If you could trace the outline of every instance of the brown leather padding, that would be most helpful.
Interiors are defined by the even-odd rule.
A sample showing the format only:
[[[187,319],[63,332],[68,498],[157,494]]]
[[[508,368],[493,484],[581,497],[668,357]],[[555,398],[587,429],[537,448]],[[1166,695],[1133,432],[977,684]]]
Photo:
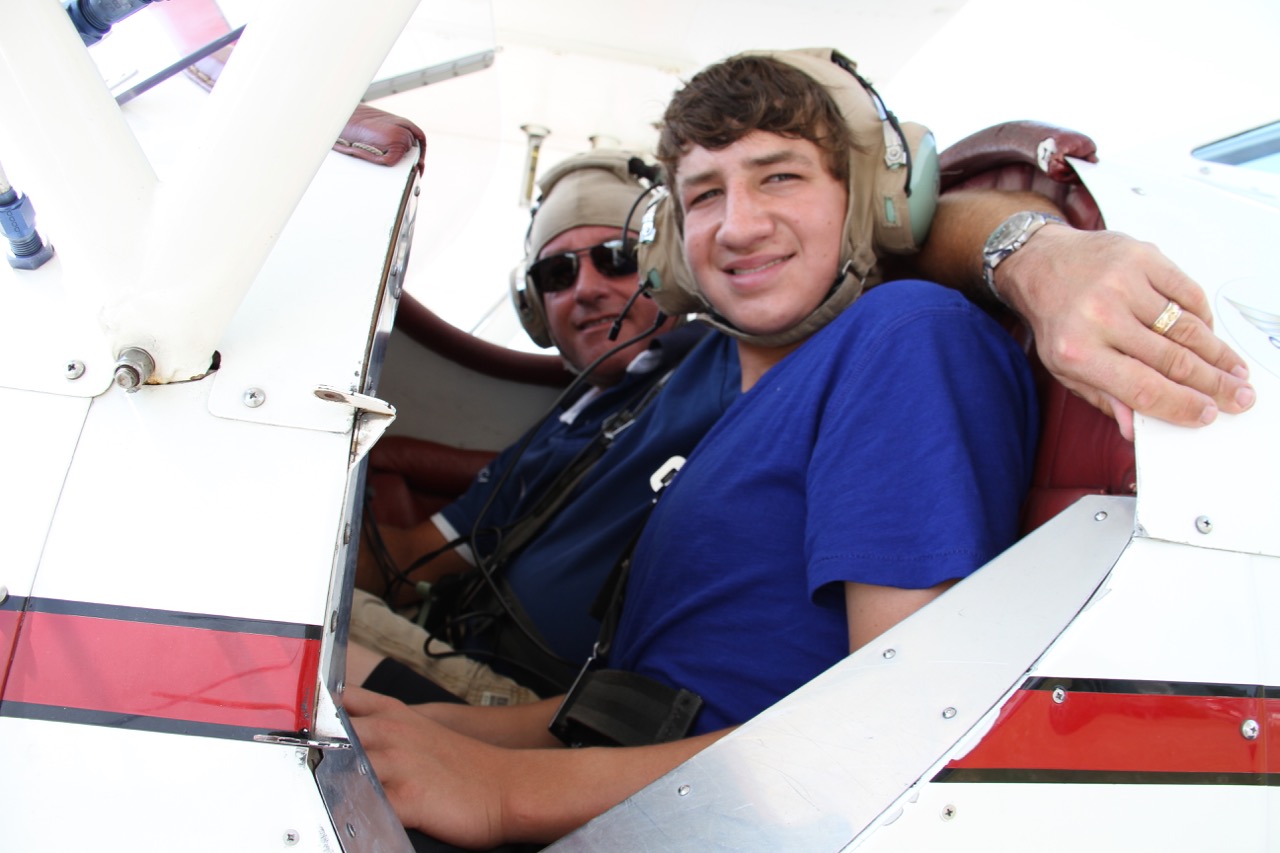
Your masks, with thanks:
[[[406,436],[384,436],[369,452],[367,482],[373,496],[372,506],[375,518],[381,524],[408,527],[427,518],[452,501],[468,487],[476,475],[496,454],[490,451],[468,450]]]

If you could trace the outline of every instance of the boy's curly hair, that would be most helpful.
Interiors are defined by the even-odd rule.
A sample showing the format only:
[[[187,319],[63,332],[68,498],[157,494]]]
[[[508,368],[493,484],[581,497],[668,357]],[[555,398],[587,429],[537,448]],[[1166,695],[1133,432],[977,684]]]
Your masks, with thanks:
[[[824,152],[827,170],[842,183],[849,179],[849,152],[855,142],[835,102],[822,85],[798,69],[774,59],[760,56],[735,56],[700,71],[676,93],[664,113],[656,155],[664,168],[668,185],[675,188],[678,158],[695,144],[710,150],[724,149],[756,130],[813,142]]]

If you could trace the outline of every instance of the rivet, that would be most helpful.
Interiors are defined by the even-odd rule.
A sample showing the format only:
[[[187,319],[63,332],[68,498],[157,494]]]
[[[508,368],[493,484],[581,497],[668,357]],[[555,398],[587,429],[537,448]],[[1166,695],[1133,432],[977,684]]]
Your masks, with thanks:
[[[247,407],[254,408],[260,407],[265,401],[265,393],[260,388],[252,387],[245,390],[242,397],[242,401]]]
[[[1052,699],[1055,703],[1060,704],[1064,703],[1067,696],[1067,692],[1063,687],[1059,686],[1054,689],[1052,693]]]
[[[299,843],[300,837],[298,832],[294,830],[287,830],[284,834],[283,838],[284,842],[287,846],[293,846]]]
[[[685,784],[678,787],[677,792],[678,796],[684,797],[688,795],[691,790],[691,785]]]
[[[1260,731],[1259,723],[1256,720],[1248,719],[1241,724],[1241,734],[1247,740],[1254,740],[1258,738]]]
[[[66,363],[64,375],[67,380],[72,381],[79,379],[84,375],[86,369],[84,363],[79,361],[74,360]]]
[[[1212,532],[1213,526],[1212,520],[1206,516],[1203,515],[1196,518],[1195,522],[1195,526],[1198,532],[1206,535]]]
[[[945,806],[941,814],[943,820],[951,821],[956,816],[957,810],[955,806],[950,804]]]
[[[892,648],[888,648],[883,651],[882,657],[887,660],[892,659],[896,656],[896,650]]]
[[[942,715],[943,719],[950,719],[954,718],[957,714],[957,710],[953,707],[948,707],[943,710]]]
[[[1108,514],[1106,511],[1098,511],[1094,516],[1094,520],[1099,522],[1107,520]]]

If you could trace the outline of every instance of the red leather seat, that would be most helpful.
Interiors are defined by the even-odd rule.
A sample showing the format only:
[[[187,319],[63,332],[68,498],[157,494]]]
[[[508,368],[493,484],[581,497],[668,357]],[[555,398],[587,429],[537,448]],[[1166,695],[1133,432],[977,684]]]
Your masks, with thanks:
[[[1069,391],[1049,374],[1029,347],[1041,403],[1042,430],[1033,481],[1023,508],[1023,533],[1029,532],[1081,497],[1089,494],[1128,495],[1136,494],[1136,467],[1133,445],[1124,439],[1112,419]],[[1073,227],[1094,230],[1105,228],[1100,210],[1065,158],[1072,157],[1095,162],[1095,144],[1081,133],[1034,122],[1010,122],[985,129],[951,146],[941,154],[942,191],[964,188],[992,188],[1036,191],[1055,201]],[[1030,338],[1025,329],[1013,329],[1016,336]]]
[[[379,523],[399,527],[408,527],[427,518],[452,501],[468,487],[475,476],[496,454],[490,451],[468,450],[405,436],[384,436],[369,452],[367,485],[372,495],[371,505],[375,518]]]

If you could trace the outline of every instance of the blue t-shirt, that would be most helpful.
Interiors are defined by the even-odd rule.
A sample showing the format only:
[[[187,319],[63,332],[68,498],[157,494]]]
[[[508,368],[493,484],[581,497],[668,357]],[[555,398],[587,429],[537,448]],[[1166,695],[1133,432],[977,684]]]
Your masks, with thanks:
[[[878,286],[769,371],[714,426],[658,501],[636,551],[610,664],[697,692],[705,700],[695,734],[743,722],[841,660],[849,651],[843,581],[921,589],[970,574],[1017,539],[1019,510],[1032,470],[1039,422],[1027,359],[1006,332],[957,293],[925,282],[905,281]]]
[[[653,497],[649,476],[672,455],[686,456],[739,394],[740,378],[736,349],[721,336],[706,333],[635,422],[618,436],[556,514],[512,560],[503,574],[532,622],[555,652],[569,660],[584,661],[598,636],[600,622],[590,615],[591,605],[620,556],[641,527]],[[629,381],[597,398],[568,426],[553,417],[537,431],[481,523],[482,527],[510,524],[521,516],[572,458],[594,438],[604,420],[634,396],[638,383]],[[503,452],[459,500],[441,513],[459,533],[468,533],[502,471],[511,464],[517,445]],[[701,335],[704,329],[680,329],[663,337],[664,345],[675,335]]]

